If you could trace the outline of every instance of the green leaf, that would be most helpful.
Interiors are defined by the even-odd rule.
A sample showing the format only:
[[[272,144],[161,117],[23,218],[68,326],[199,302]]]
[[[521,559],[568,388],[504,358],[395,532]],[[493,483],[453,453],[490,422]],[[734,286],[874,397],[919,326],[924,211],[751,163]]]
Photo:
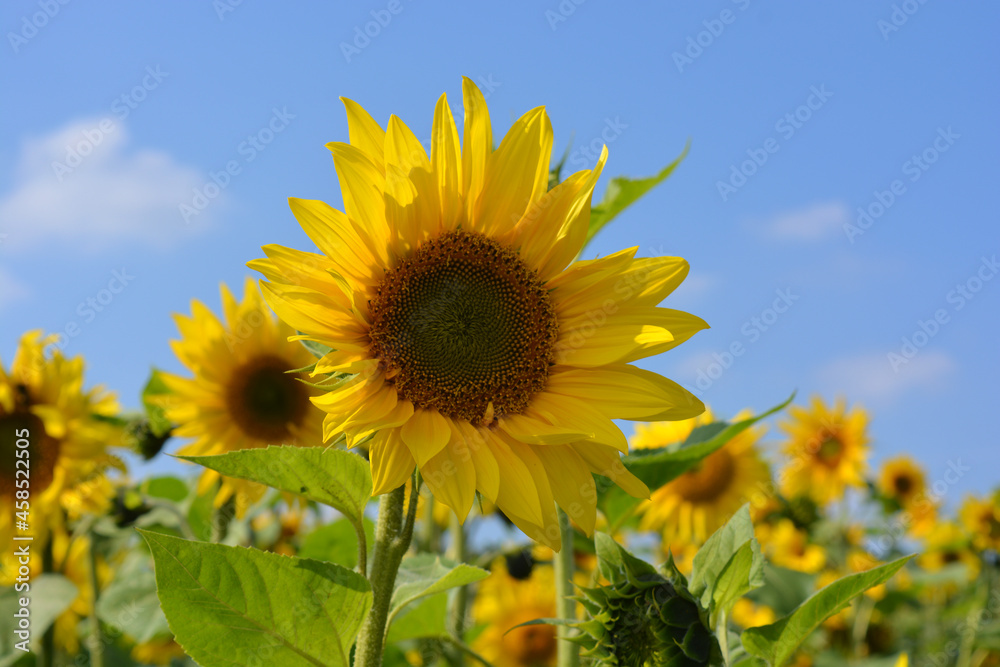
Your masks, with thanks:
[[[693,430],[684,443],[656,449],[639,450],[622,458],[624,466],[647,485],[652,492],[690,470],[703,459],[716,451],[736,436],[760,421],[785,408],[794,398],[794,394],[784,402],[759,415],[730,424],[720,422],[704,425]],[[611,526],[617,528],[642,501],[630,496],[613,484],[598,484],[599,504]]]
[[[711,619],[711,628],[716,629],[718,618],[723,614],[728,614],[737,601],[749,592],[762,586],[764,581],[763,572],[764,561],[757,539],[751,539],[740,547],[725,566],[712,586]]]
[[[371,497],[372,483],[369,463],[355,454],[333,448],[281,446],[269,446],[265,448],[240,450],[214,456],[183,456],[177,457],[204,466],[228,476],[250,480],[333,507],[349,518],[356,527],[360,526],[364,510]]]
[[[780,667],[793,655],[798,647],[823,621],[848,606],[853,599],[869,589],[884,583],[906,564],[914,556],[907,556],[867,571],[846,576],[832,583],[811,596],[790,614],[772,624],[746,630],[741,636],[742,643],[747,652],[766,661],[774,667]]]
[[[297,555],[301,557],[337,563],[349,568],[353,568],[357,565],[358,551],[358,539],[353,526],[348,519],[339,519],[331,523],[318,527],[303,538],[302,545]],[[374,523],[366,517],[363,521],[366,537],[366,544],[370,556],[374,541]]]
[[[680,155],[672,162],[655,175],[650,177],[637,179],[620,176],[612,179],[608,185],[601,202],[596,205],[592,206],[588,232],[586,240],[587,243],[605,226],[625,209],[667,178],[686,156],[690,147],[689,142]]]
[[[762,604],[774,610],[775,614],[782,616],[790,613],[814,592],[816,575],[779,567],[769,563],[765,563],[764,572],[764,586],[754,591],[749,595],[750,599],[758,605]]]
[[[160,603],[179,644],[203,667],[272,665],[276,667],[311,665],[318,667],[348,666],[351,647],[373,600],[370,585],[363,576],[335,564],[268,553],[252,549],[189,541],[140,530],[153,554]]]
[[[753,526],[748,504],[744,504],[725,525],[714,532],[700,549],[693,559],[691,575],[689,579],[689,590],[695,597],[699,598],[704,608],[708,609],[713,598],[713,589],[723,571],[744,545],[750,544],[754,537]],[[762,576],[762,572],[757,574],[758,578]]]
[[[306,347],[306,349],[318,359],[323,357],[334,349],[332,347],[310,340],[303,340],[299,341]]]
[[[454,563],[432,554],[421,554],[403,559],[398,572],[390,604],[389,623],[407,605],[415,600],[484,579],[489,575],[489,571],[464,563]]]
[[[157,436],[164,436],[171,430],[172,424],[165,414],[164,409],[157,399],[172,393],[162,376],[162,372],[154,367],[141,395],[143,405],[152,433]]]
[[[133,552],[116,568],[114,581],[101,593],[97,606],[97,613],[100,619],[110,626],[117,629],[139,643],[145,642],[160,636],[169,635],[169,627],[158,602],[155,577],[151,561],[145,553]]]
[[[392,644],[416,638],[429,637],[439,637],[447,633],[446,623],[448,608],[448,595],[445,591],[428,597],[399,615],[393,622],[389,629],[387,643]]]
[[[17,591],[13,586],[0,590],[0,667],[7,667],[16,663],[26,654],[14,646],[23,640],[14,633],[19,629],[19,617],[14,617],[22,608],[20,604],[20,598],[30,598],[28,609],[31,635],[29,647],[31,651],[37,653],[40,647],[42,637],[58,616],[62,614],[78,596],[77,587],[68,579],[62,575],[47,573],[31,579],[28,591]]]
[[[183,500],[188,496],[189,490],[188,485],[182,480],[176,477],[168,476],[151,478],[147,480],[141,485],[140,489],[145,495],[157,498],[163,498],[175,502],[179,502]]]

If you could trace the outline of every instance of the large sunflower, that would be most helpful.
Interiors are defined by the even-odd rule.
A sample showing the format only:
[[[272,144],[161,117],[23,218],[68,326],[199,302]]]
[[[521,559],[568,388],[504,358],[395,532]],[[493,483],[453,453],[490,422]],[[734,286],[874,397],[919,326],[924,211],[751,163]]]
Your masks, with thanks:
[[[820,397],[814,397],[811,410],[798,406],[790,408],[792,420],[779,424],[789,437],[783,449],[790,460],[778,476],[783,494],[791,498],[807,496],[819,503],[840,499],[847,487],[864,487],[863,474],[867,468],[866,460],[868,456],[867,414],[860,406],[848,411],[844,400],[838,400],[832,408],[827,406]]]
[[[757,444],[765,429],[752,427],[742,432],[703,460],[694,468],[654,492],[648,502],[643,504],[640,528],[662,531],[666,542],[689,542],[701,544],[755,494],[767,489],[771,470],[759,455]],[[695,427],[712,421],[711,412],[707,410],[700,417],[679,422],[663,422],[646,425],[638,424],[631,445],[639,450],[674,445],[684,441]]]
[[[122,467],[121,461],[107,452],[108,446],[120,444],[122,432],[107,419],[117,414],[118,406],[113,395],[98,387],[85,391],[83,387],[83,357],[66,358],[56,346],[55,336],[43,337],[39,331],[30,331],[22,337],[9,371],[0,362],[0,455],[5,463],[0,467],[0,499],[5,510],[0,516],[0,556],[2,563],[0,585],[10,585],[17,570],[13,555],[13,536],[16,529],[14,510],[24,508],[14,502],[28,501],[27,529],[17,531],[34,537],[33,549],[40,551],[46,546],[50,532],[83,515],[99,513],[108,507],[113,491],[104,473],[109,466]],[[25,474],[28,484],[27,499],[18,497],[17,492],[24,491]],[[16,458],[16,451],[28,451],[27,458]],[[42,558],[34,558],[31,563],[39,570]],[[17,446],[25,440],[29,443],[25,449]],[[46,358],[46,350],[53,347],[51,355]],[[26,465],[15,465],[14,461],[24,461]]]
[[[434,115],[430,157],[407,126],[393,115],[385,131],[357,104],[345,99],[351,143],[329,143],[341,185],[345,213],[318,201],[290,199],[291,209],[322,255],[265,245],[267,258],[249,263],[269,280],[262,282],[265,298],[279,316],[308,339],[334,348],[317,364],[316,373],[349,373],[339,388],[313,400],[326,412],[325,438],[343,433],[352,446],[371,436],[370,455],[375,494],[387,493],[407,480],[416,465],[434,495],[464,519],[478,490],[535,540],[559,548],[555,499],[588,534],[595,526],[595,473],[609,477],[631,495],[646,497],[649,490],[620,463],[628,441],[611,419],[660,420],[692,418],[703,410],[702,403],[679,385],[628,363],[673,348],[707,326],[700,318],[656,306],[681,283],[689,268],[681,258],[635,259],[636,248],[570,265],[586,241],[592,192],[607,156],[604,150],[595,169],[580,171],[547,190],[553,131],[541,106],[520,117],[494,151],[491,123],[482,93],[467,78],[464,83],[465,120],[462,144],[445,96],[440,97]]]
[[[305,347],[287,340],[294,332],[285,324],[275,319],[261,298],[255,282],[248,278],[245,283],[243,301],[238,303],[225,285],[220,286],[225,324],[198,300],[192,301],[192,316],[174,315],[183,339],[171,341],[176,356],[194,375],[190,379],[164,372],[163,378],[172,392],[161,399],[167,417],[178,425],[173,435],[196,439],[178,451],[184,455],[216,455],[236,450],[276,445],[316,446],[322,443],[322,414],[308,400],[319,392],[300,381],[309,375],[287,372],[308,366],[315,360]],[[240,515],[265,492],[265,486],[224,476],[214,502],[220,506],[235,495],[236,512]],[[205,492],[221,478],[217,472],[206,470],[202,475],[199,492]]]

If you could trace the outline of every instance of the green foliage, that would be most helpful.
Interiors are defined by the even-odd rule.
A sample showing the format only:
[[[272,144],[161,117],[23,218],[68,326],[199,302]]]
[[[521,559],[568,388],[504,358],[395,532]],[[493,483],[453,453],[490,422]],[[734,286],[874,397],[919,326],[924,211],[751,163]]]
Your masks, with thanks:
[[[455,563],[432,554],[420,554],[403,559],[397,575],[390,604],[389,615],[390,630],[395,617],[409,604],[420,599],[481,580],[489,576],[489,571],[464,563]]]
[[[742,633],[742,643],[747,652],[764,660],[774,667],[779,667],[787,662],[794,654],[799,645],[825,620],[848,606],[852,600],[871,588],[885,583],[913,557],[907,556],[867,571],[846,576],[832,583],[811,596],[790,614],[772,624],[747,630]]]
[[[31,641],[29,647],[32,652],[38,652],[43,635],[59,615],[69,607],[78,594],[77,588],[69,579],[57,574],[43,574],[32,579],[29,584],[31,590],[19,592],[12,587],[0,589],[0,667],[11,667],[24,657],[25,653],[15,648],[15,644],[22,640],[14,634],[18,627],[18,618],[14,615],[22,608],[18,600],[23,597],[30,598],[29,613]]]
[[[357,565],[358,551],[358,538],[352,523],[346,519],[340,519],[319,527],[309,533],[303,538],[301,547],[298,553],[300,557],[334,562],[353,569]],[[369,556],[374,542],[374,523],[366,517],[363,522]]]
[[[712,628],[716,627],[719,616],[728,613],[737,600],[764,583],[764,561],[759,544],[754,537],[753,526],[748,505],[744,505],[728,522],[711,536],[695,556],[688,588],[709,611]]]
[[[158,602],[155,576],[150,558],[147,554],[139,552],[131,552],[116,570],[115,577],[109,586],[101,592],[96,609],[99,618],[110,627],[116,628],[137,642],[145,642],[161,636],[170,636],[169,627]]]
[[[318,667],[348,667],[351,646],[372,602],[371,587],[364,577],[336,564],[272,554],[250,549],[189,541],[140,530],[153,554],[159,599],[174,634],[187,653],[205,667],[272,665],[276,667],[311,665]]]
[[[158,399],[172,393],[163,378],[160,370],[153,368],[148,381],[144,387],[141,395],[141,399],[152,434],[156,436],[163,436],[169,433],[172,427],[170,420],[166,416],[163,408],[159,403]]]
[[[730,424],[723,422],[716,422],[695,428],[684,442],[678,445],[654,449],[636,451],[624,457],[622,461],[626,468],[647,485],[652,492],[693,468],[703,459],[719,449],[736,436],[760,421],[785,408],[793,400],[794,395],[784,402],[759,415]],[[607,484],[598,484],[598,503],[612,527],[620,526],[642,501],[630,496],[616,486]]]
[[[650,177],[637,179],[621,176],[613,178],[608,185],[601,202],[592,206],[590,221],[587,237],[587,243],[604,227],[616,217],[625,209],[667,178],[687,155],[690,145],[689,143],[677,158],[655,175]]]
[[[180,458],[202,465],[227,476],[250,480],[330,506],[343,513],[352,523],[360,539],[364,535],[362,523],[363,512],[372,494],[372,481],[368,462],[354,454],[338,449],[317,447],[270,446],[265,448],[239,450],[216,456],[184,456]]]

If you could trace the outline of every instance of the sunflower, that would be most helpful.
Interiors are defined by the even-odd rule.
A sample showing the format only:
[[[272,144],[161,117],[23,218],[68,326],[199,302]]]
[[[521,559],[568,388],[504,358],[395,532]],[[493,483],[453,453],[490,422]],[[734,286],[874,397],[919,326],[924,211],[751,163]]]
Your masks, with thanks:
[[[757,443],[764,432],[764,428],[748,428],[732,439],[689,471],[655,491],[641,510],[643,512],[640,529],[662,531],[665,541],[702,543],[757,492],[766,487],[770,479],[770,469],[758,454]],[[660,422],[647,425],[638,424],[631,445],[639,450],[680,444],[696,426],[711,422],[712,414],[707,410],[701,417],[680,422]],[[748,413],[741,413],[738,418],[748,417]]]
[[[756,533],[765,553],[773,564],[789,569],[807,573],[814,573],[822,569],[827,560],[826,552],[821,545],[809,543],[809,536],[805,531],[798,529],[790,519],[785,518],[779,520],[776,524],[758,526]]]
[[[108,445],[120,443],[121,431],[109,421],[119,411],[114,396],[100,387],[83,390],[84,361],[81,357],[66,358],[55,345],[59,340],[55,336],[43,337],[39,331],[30,331],[22,337],[9,371],[0,362],[0,450],[4,463],[0,468],[0,499],[7,510],[0,514],[0,586],[12,585],[17,568],[13,550],[16,520],[26,519],[28,527],[17,531],[34,537],[33,549],[40,552],[47,547],[49,533],[86,514],[97,514],[108,508],[113,491],[105,473],[108,467],[124,468],[121,461],[107,452]],[[40,571],[42,558],[34,558],[35,574]],[[15,510],[27,511],[27,517],[15,516]],[[19,458],[16,452],[27,452],[27,458]],[[46,348],[56,348],[46,358]],[[29,485],[26,493],[24,487],[25,474]],[[15,460],[24,462],[23,466],[14,464]]]
[[[819,503],[840,499],[847,487],[864,487],[862,474],[866,469],[866,460],[868,455],[867,414],[860,406],[848,411],[844,402],[839,399],[831,409],[818,397],[814,397],[811,410],[795,405],[790,410],[793,419],[779,426],[790,435],[784,449],[790,460],[779,476],[779,482],[785,495],[793,498],[807,496]]]
[[[185,658],[186,654],[173,638],[165,637],[160,637],[135,645],[131,651],[131,657],[136,661],[145,665],[167,666],[172,665],[175,659],[179,660]]]
[[[747,598],[741,598],[736,601],[731,611],[731,617],[734,623],[740,627],[746,629],[768,625],[776,621],[777,617],[773,609],[767,605],[757,604]]]
[[[972,535],[974,544],[979,549],[984,549],[1000,550],[1000,502],[995,498],[979,498],[971,495],[967,496],[959,510],[959,517],[966,530]]]
[[[910,456],[901,455],[884,461],[878,479],[878,488],[884,496],[893,500],[902,508],[906,508],[912,505],[915,500],[926,494],[926,479],[924,471]]]
[[[490,118],[481,91],[464,79],[465,122],[462,145],[445,95],[435,109],[430,157],[407,126],[393,115],[385,131],[358,104],[345,99],[351,143],[328,143],[340,181],[346,213],[318,201],[290,199],[291,210],[322,255],[265,245],[266,258],[249,263],[268,279],[261,282],[266,300],[281,318],[308,339],[333,348],[316,366],[315,374],[348,374],[337,388],[312,401],[326,412],[324,438],[343,434],[351,447],[370,437],[370,458],[376,496],[400,487],[417,467],[434,496],[464,520],[478,491],[537,542],[560,547],[555,500],[588,535],[596,520],[594,472],[609,478],[635,497],[648,498],[648,488],[623,467],[618,453],[628,451],[627,439],[611,419],[664,420],[691,418],[704,410],[700,401],[677,384],[628,363],[673,348],[708,326],[696,316],[656,306],[684,280],[689,265],[681,258],[635,259],[636,247],[598,259],[571,263],[586,241],[592,192],[607,157],[604,149],[595,169],[579,171],[549,190],[548,177],[553,136],[545,108],[538,107],[519,118],[494,151]]]
[[[320,392],[298,380],[308,378],[306,373],[288,373],[308,366],[316,360],[303,345],[287,340],[295,333],[285,324],[275,320],[265,305],[253,280],[247,278],[242,302],[237,302],[225,284],[221,288],[224,324],[200,301],[192,301],[192,316],[174,315],[183,339],[170,342],[177,357],[194,375],[190,379],[164,372],[163,379],[172,392],[159,399],[168,419],[179,425],[173,432],[178,437],[194,438],[194,442],[181,448],[178,453],[185,455],[215,455],[237,450],[276,445],[316,446],[322,443],[322,413],[310,404],[310,398]],[[218,507],[234,496],[239,516],[266,491],[261,484],[223,477],[214,501]],[[221,478],[217,472],[206,470],[201,477],[199,494],[209,489]]]
[[[552,567],[537,565],[527,568],[518,568],[517,577],[511,574],[504,559],[499,557],[493,565],[491,575],[481,582],[473,606],[473,616],[477,625],[485,625],[486,629],[475,640],[473,648],[485,658],[498,667],[546,667],[555,665],[557,654],[557,627],[550,625],[533,625],[510,629],[522,623],[541,618],[550,618],[556,616],[555,597],[555,582]]]
[[[969,580],[973,580],[978,576],[981,566],[981,561],[974,551],[970,534],[955,522],[944,521],[937,524],[926,538],[924,551],[917,559],[920,566],[924,569],[930,571],[937,571],[955,563],[962,563],[966,568]]]

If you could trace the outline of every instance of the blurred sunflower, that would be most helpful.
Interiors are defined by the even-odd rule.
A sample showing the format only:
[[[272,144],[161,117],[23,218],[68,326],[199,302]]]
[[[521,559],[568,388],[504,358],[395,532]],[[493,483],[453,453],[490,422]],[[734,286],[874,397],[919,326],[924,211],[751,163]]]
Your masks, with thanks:
[[[287,340],[295,334],[286,324],[276,320],[265,305],[253,280],[247,278],[242,302],[237,302],[226,286],[221,286],[224,324],[201,302],[192,300],[192,316],[174,315],[182,338],[171,342],[175,355],[194,374],[191,379],[163,372],[163,379],[172,392],[159,399],[168,419],[179,425],[173,435],[194,438],[194,442],[178,450],[183,455],[216,455],[236,450],[277,445],[316,446],[322,444],[322,413],[311,405],[310,398],[320,392],[298,380],[308,378],[308,374],[287,372],[308,366],[316,360],[303,345]],[[242,480],[223,477],[214,501],[218,507],[234,496],[236,511],[239,516],[265,492],[265,486]],[[201,476],[199,493],[207,492],[220,478],[219,473],[206,469]]]
[[[104,472],[110,467],[124,469],[122,462],[107,451],[109,444],[119,444],[122,432],[108,420],[119,412],[114,395],[99,387],[83,391],[83,357],[66,358],[57,347],[47,359],[44,351],[58,342],[57,336],[42,337],[40,332],[32,331],[23,335],[9,371],[0,362],[0,454],[5,462],[0,468],[0,499],[7,510],[0,514],[0,585],[11,585],[17,569],[13,554],[14,521],[17,498],[18,480],[25,480],[15,472],[24,469],[14,465],[18,442],[27,430],[27,471],[30,475],[30,505],[27,534],[34,536],[34,549],[44,550],[50,532],[83,515],[100,513],[108,507],[114,492]],[[31,560],[37,571],[43,566],[39,557]]]
[[[827,560],[826,551],[822,546],[810,543],[808,533],[797,528],[790,519],[785,518],[772,525],[765,524],[757,528],[756,533],[765,553],[773,564],[790,569],[807,573],[815,573],[822,569]]]
[[[910,507],[916,499],[923,496],[926,491],[926,478],[922,467],[910,457],[905,455],[901,455],[884,461],[879,473],[878,482],[878,488],[884,496],[893,500],[902,508]]]
[[[737,600],[731,611],[731,617],[734,623],[740,627],[746,629],[768,625],[776,621],[777,617],[773,609],[767,605],[757,604],[745,597]]]
[[[502,557],[494,562],[490,576],[481,582],[473,606],[473,616],[476,624],[486,625],[486,629],[474,640],[473,648],[485,658],[498,667],[548,667],[556,664],[557,638],[555,625],[534,625],[510,629],[519,624],[539,618],[551,618],[556,615],[554,574],[551,566],[518,567],[514,576]]]
[[[980,498],[969,495],[964,501],[959,510],[959,517],[963,525],[972,537],[975,546],[980,549],[1000,550],[1000,504],[996,498]]]
[[[147,665],[168,666],[172,664],[175,659],[183,659],[187,654],[173,638],[157,638],[135,645],[131,651],[131,657],[138,662]]]
[[[863,473],[866,469],[866,460],[868,455],[867,414],[860,406],[848,412],[844,400],[838,400],[832,408],[827,406],[820,397],[814,397],[811,410],[798,406],[790,407],[791,420],[779,424],[789,437],[783,450],[791,459],[779,475],[779,482],[785,495],[792,498],[805,496],[822,503],[840,499],[847,487],[864,487]]]
[[[759,455],[757,444],[764,432],[763,427],[752,427],[742,432],[690,470],[654,492],[649,501],[642,506],[641,529],[662,531],[665,542],[687,542],[702,543],[770,480],[770,469]],[[678,444],[686,438],[696,426],[711,422],[713,415],[707,410],[700,417],[679,422],[660,422],[647,425],[638,423],[631,445],[637,449],[648,449]],[[736,419],[744,419],[750,416],[748,412],[737,414]]]
[[[95,598],[91,577],[89,561],[90,539],[85,536],[72,536],[60,528],[52,533],[53,571],[63,575],[77,587],[77,596],[70,605],[54,622],[54,642],[69,655],[76,655],[80,651],[79,627],[82,620],[90,616]],[[108,584],[113,577],[113,568],[102,558],[97,558],[97,576],[98,586],[102,588]]]
[[[368,437],[375,495],[402,486],[417,466],[433,495],[464,520],[478,491],[535,540],[559,548],[559,535],[554,501],[574,511],[572,518],[589,535],[597,518],[593,472],[610,478],[628,493],[645,499],[649,489],[622,466],[619,453],[627,451],[627,439],[611,419],[666,420],[691,418],[704,410],[700,401],[677,384],[628,363],[674,348],[708,325],[693,315],[656,306],[683,281],[689,267],[682,258],[634,259],[636,248],[569,266],[586,242],[592,193],[607,156],[605,149],[594,169],[577,172],[549,191],[548,180],[553,135],[542,106],[521,116],[494,151],[490,117],[480,90],[464,79],[465,122],[462,145],[445,95],[435,109],[429,158],[414,134],[394,115],[385,131],[358,104],[345,99],[351,143],[330,143],[347,214],[318,201],[290,199],[291,210],[322,255],[265,245],[266,258],[248,264],[265,275],[264,297],[279,316],[310,340],[334,348],[316,365],[315,374],[351,373],[337,389],[312,400],[327,413],[323,432],[327,439],[343,433],[352,447]]]
[[[926,538],[924,551],[917,559],[919,565],[924,569],[930,571],[937,571],[955,563],[962,563],[966,568],[969,580],[973,580],[978,576],[981,566],[981,561],[972,548],[972,536],[956,523],[948,520],[937,524]]]

